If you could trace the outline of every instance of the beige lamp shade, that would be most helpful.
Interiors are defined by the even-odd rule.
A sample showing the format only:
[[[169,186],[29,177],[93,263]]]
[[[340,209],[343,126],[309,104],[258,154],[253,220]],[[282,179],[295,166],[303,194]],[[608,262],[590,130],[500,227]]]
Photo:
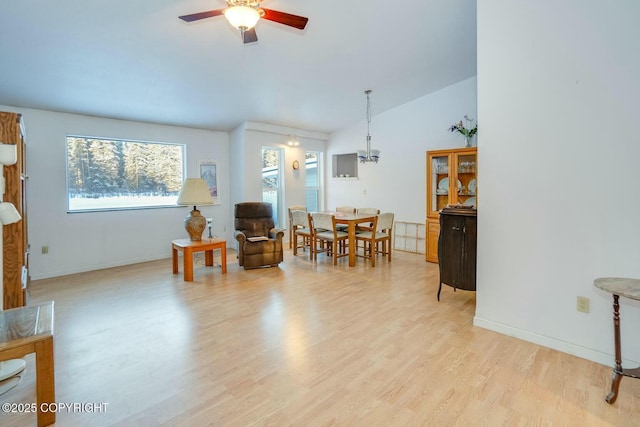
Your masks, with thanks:
[[[206,183],[202,178],[187,178],[184,182],[178,197],[177,204],[186,206],[191,205],[195,207],[197,205],[213,205],[213,200]]]
[[[0,143],[0,164],[8,166],[17,163],[17,145],[13,144]]]
[[[187,178],[184,183],[178,198],[177,204],[193,206],[193,210],[188,214],[184,221],[185,228],[189,235],[192,241],[198,241],[202,240],[202,234],[206,225],[206,220],[196,208],[196,205],[213,205],[213,200],[206,183],[202,178]]]
[[[0,202],[0,221],[3,225],[7,225],[15,223],[21,220],[21,216],[14,205],[8,202]]]

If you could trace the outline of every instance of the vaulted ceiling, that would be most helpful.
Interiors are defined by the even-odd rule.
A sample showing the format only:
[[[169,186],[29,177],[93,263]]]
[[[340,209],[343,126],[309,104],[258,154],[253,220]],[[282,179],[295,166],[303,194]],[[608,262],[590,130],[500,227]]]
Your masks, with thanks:
[[[179,20],[177,16],[226,7],[223,0],[50,0],[17,0],[3,3],[0,15],[0,105],[42,109],[146,122],[228,131],[245,121],[271,123],[302,129],[330,132],[364,119],[366,103],[365,90],[370,88],[373,115],[476,75],[476,0],[345,1],[341,0],[264,0],[262,5],[267,8],[308,17],[310,22],[303,31],[262,19],[255,27],[259,42],[243,45],[239,32],[221,16],[190,23]]]

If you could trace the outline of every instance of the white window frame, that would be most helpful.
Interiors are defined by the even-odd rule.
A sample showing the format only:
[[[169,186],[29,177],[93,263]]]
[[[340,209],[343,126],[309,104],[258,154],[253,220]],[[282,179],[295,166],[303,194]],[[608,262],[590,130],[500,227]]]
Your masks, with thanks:
[[[282,217],[281,213],[282,213],[284,180],[283,167],[284,151],[281,147],[267,146],[261,146],[261,164],[263,163],[264,155],[264,150],[272,150],[278,152],[278,163],[277,167],[267,170],[267,168],[263,167],[261,172],[262,188],[262,198],[263,202],[271,202],[273,206],[275,226],[277,227],[281,227]],[[275,206],[271,200],[265,200],[265,190],[273,189],[270,187],[264,187],[264,180],[265,172],[275,172],[277,175],[277,186],[275,190],[276,196],[276,201]]]
[[[186,175],[186,144],[146,141],[77,135],[67,135],[65,139],[66,176],[67,196],[67,213],[147,209],[156,208],[177,207],[176,202],[183,180]],[[81,190],[78,183],[92,178],[80,177],[85,170],[91,173],[92,162],[88,158],[92,146],[84,147],[82,155],[86,155],[88,160],[84,161],[80,167],[75,169],[70,166],[71,145],[76,140],[84,140],[84,144],[112,144],[112,148],[122,144],[121,150],[132,149],[136,147],[153,146],[161,160],[167,162],[159,165],[142,162],[142,166],[138,163],[126,163],[127,158],[120,158],[112,164],[108,161],[104,161],[99,175],[107,175],[107,178],[100,178],[102,182],[111,181],[119,183],[122,187],[118,190],[108,190],[112,195],[106,196],[104,191],[100,192],[83,183]],[[174,168],[175,175],[166,181],[156,181],[153,185],[165,188],[148,188],[144,191],[133,191],[127,181],[126,168],[149,168],[146,177],[152,181],[156,179],[152,174],[157,174],[159,168]],[[178,157],[177,159],[164,155],[168,152],[172,153]],[[78,196],[79,192],[83,193],[84,197]],[[109,153],[106,149],[102,154]],[[118,168],[117,172],[112,168]],[[75,180],[76,184],[71,183]]]
[[[323,203],[322,192],[323,188],[322,183],[323,183],[322,174],[322,153],[318,151],[312,150],[305,150],[305,176],[307,171],[307,163],[306,159],[307,153],[314,153],[316,156],[317,183],[317,187],[310,187],[306,185],[307,181],[305,179],[305,204],[309,210],[314,208],[309,205],[306,199],[306,195],[308,191],[312,190],[316,190],[317,204],[317,209],[318,211],[322,210]]]

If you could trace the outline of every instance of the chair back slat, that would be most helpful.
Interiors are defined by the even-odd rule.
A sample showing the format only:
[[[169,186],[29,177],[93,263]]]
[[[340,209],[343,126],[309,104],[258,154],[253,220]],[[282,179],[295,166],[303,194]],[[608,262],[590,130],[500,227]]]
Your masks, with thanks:
[[[358,208],[357,211],[358,214],[375,215],[376,215],[380,214],[380,210],[375,208]]]
[[[320,229],[329,230],[333,230],[333,220],[332,222],[333,215],[326,213],[315,212],[311,214],[313,219],[313,226],[316,230]]]
[[[290,212],[296,210],[300,210],[305,211],[307,210],[306,206],[302,205],[293,205],[288,208]]]
[[[394,215],[393,213],[384,213],[377,216],[377,225],[376,230],[377,232],[381,232],[387,230],[391,230],[393,225]]]
[[[336,212],[349,213],[356,213],[356,209],[355,207],[347,206],[338,206],[340,207],[336,207]]]
[[[309,228],[308,215],[306,211],[302,210],[292,210],[292,225],[295,226],[300,226],[305,228]]]

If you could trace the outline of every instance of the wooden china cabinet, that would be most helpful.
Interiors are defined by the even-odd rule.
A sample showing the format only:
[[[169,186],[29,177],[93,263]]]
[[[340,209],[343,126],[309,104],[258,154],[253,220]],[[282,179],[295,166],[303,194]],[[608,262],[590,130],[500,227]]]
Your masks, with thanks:
[[[6,112],[0,112],[0,143],[5,144],[16,145],[17,161],[14,165],[0,166],[5,179],[5,190],[2,196],[2,201],[13,203],[22,219],[12,224],[2,225],[3,247],[3,263],[2,267],[3,273],[3,293],[2,309],[9,309],[23,306],[27,304],[27,298],[26,294],[28,275],[28,251],[26,199],[25,142],[25,132],[21,114]]]
[[[426,183],[427,216],[426,221],[427,232],[426,261],[438,263],[438,240],[440,229],[439,217],[440,211],[449,205],[463,205],[477,207],[477,147],[428,151],[426,155],[426,168],[427,172]]]

